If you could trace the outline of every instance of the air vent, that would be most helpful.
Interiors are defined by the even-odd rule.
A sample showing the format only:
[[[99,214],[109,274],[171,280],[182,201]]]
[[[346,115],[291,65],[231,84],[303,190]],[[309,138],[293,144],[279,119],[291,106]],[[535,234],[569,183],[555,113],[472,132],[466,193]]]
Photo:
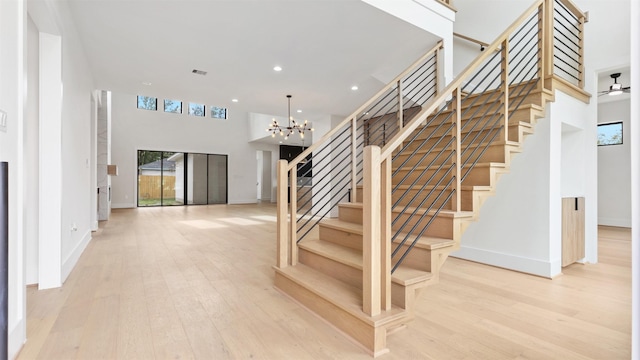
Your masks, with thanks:
[[[206,75],[207,73],[206,71],[194,69],[193,68],[192,73],[200,75]]]

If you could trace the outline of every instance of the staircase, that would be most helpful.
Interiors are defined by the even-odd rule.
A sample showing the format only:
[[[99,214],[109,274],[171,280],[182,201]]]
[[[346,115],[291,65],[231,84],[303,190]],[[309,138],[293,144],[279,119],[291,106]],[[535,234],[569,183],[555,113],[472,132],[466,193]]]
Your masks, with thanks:
[[[278,165],[278,256],[275,268],[275,286],[353,340],[374,356],[387,352],[387,336],[406,327],[414,316],[416,300],[422,289],[438,283],[440,271],[450,252],[459,248],[462,233],[470,223],[477,220],[482,203],[494,193],[498,179],[509,172],[512,157],[520,152],[526,136],[534,132],[536,120],[544,116],[546,103],[553,100],[556,87],[587,101],[589,96],[582,89],[582,50],[580,46],[584,16],[569,0],[538,0],[454,81],[446,87],[438,83],[437,63],[442,44],[438,44],[335,128],[291,163],[282,160]],[[554,39],[554,23],[577,30],[563,36],[576,39],[576,47],[562,48]],[[576,56],[565,56],[573,51]]]

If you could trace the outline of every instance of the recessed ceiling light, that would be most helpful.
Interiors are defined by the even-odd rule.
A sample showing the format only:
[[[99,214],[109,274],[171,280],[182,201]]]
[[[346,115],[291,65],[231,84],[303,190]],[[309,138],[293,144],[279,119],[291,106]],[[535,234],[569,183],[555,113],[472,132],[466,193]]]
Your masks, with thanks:
[[[232,98],[232,102],[236,103],[240,100],[234,98],[233,100]]]
[[[302,113],[302,111],[303,110],[299,109],[298,108],[297,113]]]
[[[358,86],[355,85],[351,87],[351,90],[354,91],[358,90]]]
[[[279,144],[282,144],[283,142],[284,141],[279,141]]]
[[[151,86],[153,84],[150,82],[142,82],[143,85],[147,86]]]
[[[282,71],[282,67],[278,66],[276,66],[272,69],[277,72],[278,72]]]

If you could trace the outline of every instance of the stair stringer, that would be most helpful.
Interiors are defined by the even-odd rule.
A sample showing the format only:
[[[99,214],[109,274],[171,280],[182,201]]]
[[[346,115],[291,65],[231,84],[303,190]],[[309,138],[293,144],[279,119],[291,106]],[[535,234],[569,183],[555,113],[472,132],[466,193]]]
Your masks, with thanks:
[[[565,119],[552,116],[550,111],[551,103],[556,103],[558,89],[544,95],[543,110],[531,111],[531,121],[535,124],[533,134],[526,135],[527,140],[521,143],[521,152],[509,154],[509,173],[493,186],[486,196],[474,193],[473,220],[463,224],[463,236],[460,243],[460,250],[451,254],[451,256],[547,277],[553,277],[559,273],[560,265],[559,253],[554,254],[549,242],[553,240],[559,220],[559,214],[554,214],[557,208],[550,193],[556,191],[555,196],[560,198],[559,185],[551,185],[550,167],[559,166],[559,139],[561,131],[561,124]],[[563,93],[562,102],[570,98],[576,110],[575,117],[586,116],[580,113],[587,110],[583,99]],[[505,229],[495,228],[496,219],[500,217]],[[484,247],[480,246],[479,237],[488,245]],[[509,225],[517,223],[521,225],[518,229]],[[540,196],[547,198],[543,201],[535,198]],[[519,241],[526,237],[529,241]],[[481,206],[476,207],[475,200]],[[528,251],[522,251],[526,246]]]

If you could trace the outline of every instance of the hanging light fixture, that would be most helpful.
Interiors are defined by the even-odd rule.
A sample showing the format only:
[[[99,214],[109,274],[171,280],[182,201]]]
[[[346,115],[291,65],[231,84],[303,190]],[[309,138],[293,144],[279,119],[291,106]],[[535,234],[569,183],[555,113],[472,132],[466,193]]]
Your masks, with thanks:
[[[292,95],[286,95],[288,102],[288,126],[280,126],[275,118],[266,130],[266,131],[271,133],[271,136],[274,137],[279,133],[286,140],[290,136],[296,132],[299,133],[301,138],[304,139],[304,135],[307,130],[312,131],[315,129],[309,127],[306,119],[302,124],[297,123],[291,116],[291,99]]]

